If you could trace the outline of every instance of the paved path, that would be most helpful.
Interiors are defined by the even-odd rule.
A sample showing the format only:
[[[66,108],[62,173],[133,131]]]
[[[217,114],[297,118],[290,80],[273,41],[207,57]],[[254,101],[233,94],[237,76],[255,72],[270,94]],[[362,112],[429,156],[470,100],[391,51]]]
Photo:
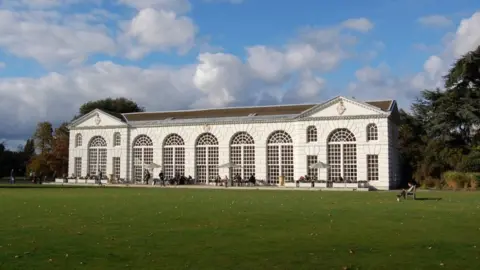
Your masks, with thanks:
[[[363,188],[363,189],[341,188],[294,188],[286,187],[264,186],[260,186],[250,187],[246,186],[236,187],[238,186],[230,187],[219,186],[201,185],[182,185],[174,186],[166,185],[168,186],[154,185],[148,185],[134,184],[130,185],[126,184],[108,184],[104,187],[121,187],[125,188],[129,187],[134,188],[168,188],[173,189],[177,188],[182,189],[208,189],[231,190],[268,190],[283,191],[287,190],[296,191],[368,191],[368,189]],[[70,183],[43,183],[48,185],[71,186],[98,186],[98,184],[88,184],[76,183],[78,184]]]

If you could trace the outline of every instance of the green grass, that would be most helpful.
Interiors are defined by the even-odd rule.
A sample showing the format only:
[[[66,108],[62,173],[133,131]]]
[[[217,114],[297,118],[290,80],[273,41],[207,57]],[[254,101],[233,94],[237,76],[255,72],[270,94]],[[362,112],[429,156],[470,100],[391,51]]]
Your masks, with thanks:
[[[324,192],[260,191],[120,188],[0,188],[0,269],[225,269],[341,269],[345,267],[356,269],[480,269],[480,194],[476,192],[420,192],[418,197],[442,199],[396,202],[393,192]]]

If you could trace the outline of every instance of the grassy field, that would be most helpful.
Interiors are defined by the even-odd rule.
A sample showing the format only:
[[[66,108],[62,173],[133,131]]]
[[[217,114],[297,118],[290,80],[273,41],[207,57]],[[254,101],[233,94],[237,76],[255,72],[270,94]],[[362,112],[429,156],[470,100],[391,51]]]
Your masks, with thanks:
[[[115,188],[0,188],[0,269],[223,269],[476,269],[480,269],[480,192],[430,192],[418,193],[422,200],[397,202],[393,192],[330,192],[254,191],[172,189]]]

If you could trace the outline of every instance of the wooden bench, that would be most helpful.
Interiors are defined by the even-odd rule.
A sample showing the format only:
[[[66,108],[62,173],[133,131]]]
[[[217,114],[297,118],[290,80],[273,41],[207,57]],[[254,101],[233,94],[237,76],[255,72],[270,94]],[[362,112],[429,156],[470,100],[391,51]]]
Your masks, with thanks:
[[[413,185],[406,191],[406,198],[412,197],[413,200],[416,200],[416,187],[417,186]]]

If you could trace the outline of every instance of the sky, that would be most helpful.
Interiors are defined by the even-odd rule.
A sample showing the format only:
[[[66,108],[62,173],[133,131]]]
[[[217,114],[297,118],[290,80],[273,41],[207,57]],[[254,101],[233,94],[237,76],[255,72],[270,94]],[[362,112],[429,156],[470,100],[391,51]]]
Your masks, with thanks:
[[[365,100],[395,99],[401,108],[407,109],[421,90],[442,86],[442,77],[454,60],[480,45],[480,2],[476,0],[345,0],[331,1],[307,0],[0,0],[0,139],[10,147],[16,147],[30,137],[39,121],[50,121],[55,125],[70,120],[84,102],[111,97],[128,97],[151,111],[240,106],[322,102],[339,95]]]

